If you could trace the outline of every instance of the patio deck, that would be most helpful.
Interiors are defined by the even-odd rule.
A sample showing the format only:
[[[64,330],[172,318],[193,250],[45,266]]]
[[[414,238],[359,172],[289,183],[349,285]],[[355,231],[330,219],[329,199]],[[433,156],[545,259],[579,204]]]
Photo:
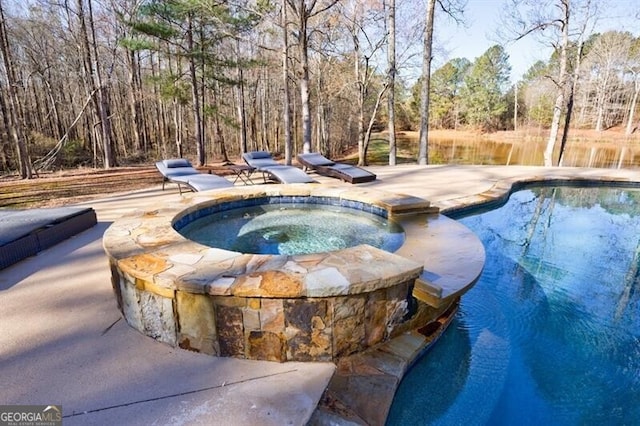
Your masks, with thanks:
[[[180,196],[177,191],[162,191],[160,185],[150,189],[107,197],[82,204],[96,210],[99,224],[75,237],[0,271],[0,371],[3,387],[0,404],[62,404],[65,425],[114,424],[127,425],[150,424],[223,424],[300,425],[308,422],[337,367],[329,363],[277,363],[213,357],[172,348],[142,335],[126,325],[117,308],[111,285],[107,258],[102,248],[102,236],[107,227],[122,214],[145,205],[157,205]],[[502,198],[514,182],[537,180],[584,180],[611,181],[625,184],[640,183],[640,174],[635,170],[615,170],[568,168],[465,166],[403,166],[392,167],[369,167],[379,179],[358,186],[414,195],[427,199],[444,212]],[[329,178],[317,177],[318,181],[335,185],[348,185]]]

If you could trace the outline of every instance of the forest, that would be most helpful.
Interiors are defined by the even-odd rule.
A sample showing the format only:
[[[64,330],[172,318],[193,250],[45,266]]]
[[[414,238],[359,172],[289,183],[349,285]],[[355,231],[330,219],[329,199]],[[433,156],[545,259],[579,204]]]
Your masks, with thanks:
[[[548,0],[544,9],[536,0],[505,0],[503,41],[535,36],[555,49],[547,60],[535,63],[519,81],[512,82],[509,58],[503,46],[495,43],[479,57],[445,60],[432,35],[439,24],[464,25],[465,0],[417,0],[398,2],[387,0],[31,0],[23,2],[0,1],[0,174],[16,173],[28,179],[40,170],[79,167],[109,168],[171,157],[188,157],[200,165],[213,161],[226,161],[250,150],[266,150],[282,155],[287,164],[300,152],[319,151],[333,158],[357,150],[359,164],[366,165],[368,144],[374,132],[388,131],[390,165],[395,164],[395,134],[403,129],[420,131],[418,163],[428,163],[428,129],[471,129],[483,132],[531,127],[545,128],[549,135],[544,165],[557,165],[547,154],[558,143],[564,144],[571,128],[602,130],[620,126],[629,135],[638,129],[637,107],[640,90],[640,36],[624,31],[595,32],[593,23],[607,6],[604,0]]]

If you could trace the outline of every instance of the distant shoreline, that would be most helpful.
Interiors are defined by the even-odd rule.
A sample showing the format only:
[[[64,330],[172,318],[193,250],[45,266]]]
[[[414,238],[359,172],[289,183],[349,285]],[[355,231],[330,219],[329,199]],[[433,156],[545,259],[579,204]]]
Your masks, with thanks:
[[[429,130],[429,139],[465,140],[474,139],[489,140],[499,142],[538,141],[547,139],[549,134],[549,130],[544,128],[532,127],[515,130],[491,132],[485,132],[469,130],[439,129]],[[640,143],[640,129],[629,135],[625,134],[624,128],[618,127],[599,132],[594,130],[584,129],[572,129],[569,133],[569,142],[587,142],[618,143],[622,142],[631,143]],[[395,134],[398,138],[418,139],[419,135],[419,131],[400,131]],[[387,138],[388,133],[385,131],[375,134],[378,136]],[[560,134],[557,141],[560,142]]]

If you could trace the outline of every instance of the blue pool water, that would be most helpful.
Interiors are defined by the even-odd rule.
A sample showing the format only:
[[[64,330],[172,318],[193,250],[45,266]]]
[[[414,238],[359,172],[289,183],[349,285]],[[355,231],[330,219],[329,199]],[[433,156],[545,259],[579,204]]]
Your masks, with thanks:
[[[640,425],[640,191],[629,189],[547,187],[515,192],[504,207],[460,220],[480,237],[486,248],[487,262],[480,280],[462,299],[459,313],[439,342],[417,363],[404,379],[397,393],[387,421],[391,425]]]

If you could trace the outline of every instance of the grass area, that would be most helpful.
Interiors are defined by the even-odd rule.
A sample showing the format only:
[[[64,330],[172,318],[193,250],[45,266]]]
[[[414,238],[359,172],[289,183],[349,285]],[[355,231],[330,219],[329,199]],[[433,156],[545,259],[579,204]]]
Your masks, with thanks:
[[[371,140],[369,147],[368,154],[369,163],[377,165],[385,165],[389,163],[389,145],[388,138],[384,138],[377,136]],[[417,142],[407,138],[397,137],[396,140],[396,160],[398,164],[415,163],[417,160]]]
[[[386,136],[376,134],[371,137],[367,154],[368,165],[389,165],[389,142]],[[410,138],[397,137],[396,142],[396,156],[397,164],[401,164],[416,163],[417,159],[417,141]],[[358,163],[358,153],[356,150],[340,160],[354,164]]]

